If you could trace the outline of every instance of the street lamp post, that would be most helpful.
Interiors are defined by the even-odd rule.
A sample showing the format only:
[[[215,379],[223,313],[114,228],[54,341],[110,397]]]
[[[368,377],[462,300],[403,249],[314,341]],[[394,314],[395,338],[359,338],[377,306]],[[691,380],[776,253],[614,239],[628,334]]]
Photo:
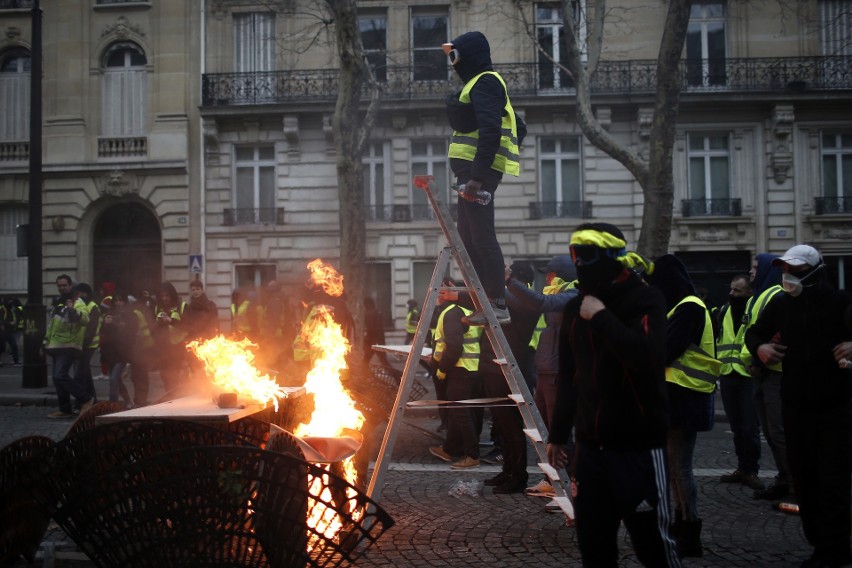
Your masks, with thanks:
[[[46,312],[43,300],[42,269],[43,265],[42,238],[42,40],[42,12],[39,5],[39,0],[33,0],[32,15],[31,85],[30,100],[29,186],[29,221],[27,231],[28,291],[28,299],[24,309],[24,359],[22,388],[42,388],[47,386],[46,364],[42,346],[46,325]]]

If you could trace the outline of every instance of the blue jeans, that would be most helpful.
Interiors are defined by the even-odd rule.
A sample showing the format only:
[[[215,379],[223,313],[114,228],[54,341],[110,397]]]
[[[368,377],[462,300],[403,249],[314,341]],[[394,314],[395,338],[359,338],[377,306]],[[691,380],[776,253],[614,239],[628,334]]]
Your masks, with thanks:
[[[60,411],[71,414],[72,410],[71,396],[75,397],[78,407],[92,399],[85,387],[70,375],[70,370],[79,359],[81,355],[81,351],[70,348],[60,348],[49,351],[53,361],[53,380],[57,395]]]
[[[765,376],[756,378],[754,397],[757,410],[763,432],[772,453],[778,473],[776,483],[789,486],[791,482],[789,463],[787,458],[786,439],[784,429],[781,397],[780,393],[781,385],[781,373],[773,372],[768,372]]]
[[[668,462],[675,509],[682,512],[684,521],[691,522],[698,520],[697,499],[697,489],[693,473],[693,455],[697,438],[697,432],[680,428],[670,428],[667,443]]]
[[[720,376],[721,397],[733,436],[735,453],[737,457],[737,469],[746,474],[757,474],[759,470],[759,462],[761,454],[760,426],[754,398],[755,379],[735,373]]]
[[[118,362],[111,365],[109,372],[109,400],[115,402],[119,400],[119,396],[128,402],[131,402],[126,388],[122,381],[122,374],[128,363],[124,362]]]

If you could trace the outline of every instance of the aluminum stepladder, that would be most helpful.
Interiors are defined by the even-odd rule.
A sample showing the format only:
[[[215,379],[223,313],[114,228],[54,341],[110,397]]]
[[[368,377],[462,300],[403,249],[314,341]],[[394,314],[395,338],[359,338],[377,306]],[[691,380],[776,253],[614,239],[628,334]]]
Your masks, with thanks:
[[[367,490],[367,495],[375,500],[379,498],[396,440],[400,423],[409,397],[418,364],[426,339],[442,281],[451,261],[455,260],[476,309],[483,310],[487,321],[484,330],[496,356],[495,362],[499,365],[510,389],[509,399],[517,406],[523,419],[525,435],[531,440],[537,454],[538,465],[552,483],[556,494],[555,501],[570,520],[574,517],[573,507],[567,494],[568,481],[563,469],[558,470],[547,464],[546,445],[547,430],[497,319],[450,214],[446,204],[436,199],[433,191],[435,178],[428,176],[414,176],[414,186],[425,192],[446,239],[449,245],[441,250],[431,279],[413,341],[403,371],[397,396]]]

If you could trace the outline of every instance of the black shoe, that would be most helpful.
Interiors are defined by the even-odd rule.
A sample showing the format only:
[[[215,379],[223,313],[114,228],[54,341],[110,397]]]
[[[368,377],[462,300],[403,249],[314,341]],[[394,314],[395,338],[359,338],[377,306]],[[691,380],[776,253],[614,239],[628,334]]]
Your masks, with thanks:
[[[494,449],[480,459],[484,463],[492,465],[503,465],[503,456],[501,450],[497,449]]]
[[[494,487],[493,492],[495,494],[506,494],[523,493],[526,487],[526,481],[509,477],[505,483]]]
[[[494,477],[487,479],[483,482],[485,486],[491,486],[495,487],[503,484],[511,478],[506,472],[501,472]]]
[[[789,494],[789,488],[786,484],[780,483],[775,483],[763,490],[756,490],[753,495],[755,499],[772,500],[777,500],[781,499]]]
[[[740,470],[738,469],[733,472],[728,474],[725,474],[720,477],[720,481],[724,483],[737,483],[742,482],[746,475]]]

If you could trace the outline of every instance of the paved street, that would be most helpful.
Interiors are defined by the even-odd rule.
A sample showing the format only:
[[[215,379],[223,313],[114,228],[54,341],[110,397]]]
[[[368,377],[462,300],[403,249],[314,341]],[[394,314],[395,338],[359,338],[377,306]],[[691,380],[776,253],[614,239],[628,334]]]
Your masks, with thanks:
[[[470,472],[450,472],[448,465],[433,458],[427,449],[437,441],[419,429],[403,424],[380,502],[397,522],[359,562],[358,566],[417,567],[479,567],[580,566],[573,528],[566,527],[563,515],[544,513],[545,499],[520,495],[494,496],[487,487],[481,496],[456,498],[449,495],[449,488],[459,481],[483,480],[499,471],[494,465]],[[732,442],[726,423],[720,421],[714,431],[699,435],[695,464],[700,493],[699,506],[704,523],[705,558],[685,560],[685,567],[763,567],[796,566],[810,555],[797,517],[773,511],[767,502],[753,500],[747,487],[718,483],[719,474],[733,470]],[[47,420],[44,415],[53,410],[50,388],[20,390],[21,369],[4,367],[0,370],[0,408],[0,446],[25,435],[38,434],[60,439],[69,423]],[[44,540],[55,544],[58,555],[56,566],[79,567],[93,566],[54,525]],[[636,566],[627,535],[623,531],[619,539],[623,566]],[[431,432],[438,420],[425,414],[405,418],[410,424]],[[531,481],[540,478],[530,456]],[[25,394],[33,400],[15,407],[15,397],[22,399]],[[775,472],[766,470],[761,475],[768,481]],[[106,390],[106,382],[98,382],[96,388]],[[770,453],[764,443],[765,457]]]

